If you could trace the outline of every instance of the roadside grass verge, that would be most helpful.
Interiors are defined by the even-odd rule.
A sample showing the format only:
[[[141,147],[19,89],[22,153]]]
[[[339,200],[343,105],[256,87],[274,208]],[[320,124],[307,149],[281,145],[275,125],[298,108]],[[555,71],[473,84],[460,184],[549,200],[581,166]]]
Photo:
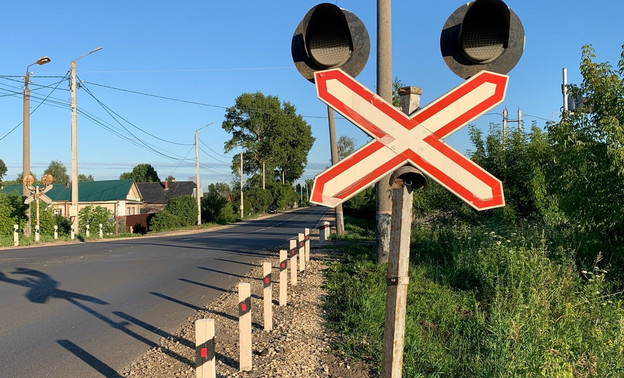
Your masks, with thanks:
[[[411,260],[407,310],[403,376],[408,377],[430,376],[511,377],[519,376],[580,377],[624,375],[624,304],[621,293],[614,293],[610,275],[597,252],[594,265],[586,269],[578,267],[574,259],[574,251],[554,242],[557,231],[530,226],[519,230],[490,227],[440,226],[418,225],[412,232]],[[329,295],[325,305],[328,327],[342,336],[335,348],[350,357],[367,361],[380,370],[383,332],[387,265],[374,264],[375,247],[367,247],[357,243],[338,246],[343,253],[341,260],[330,267],[327,285]],[[356,233],[360,237],[368,233],[355,227]]]

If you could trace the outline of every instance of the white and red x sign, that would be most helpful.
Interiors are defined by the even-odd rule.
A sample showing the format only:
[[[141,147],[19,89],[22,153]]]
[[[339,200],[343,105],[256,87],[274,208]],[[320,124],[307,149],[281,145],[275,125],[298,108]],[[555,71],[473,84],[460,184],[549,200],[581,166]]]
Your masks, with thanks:
[[[485,71],[481,72],[458,86],[426,107],[419,110],[410,118],[372,92],[339,69],[316,72],[315,79],[318,97],[371,136],[373,140],[343,160],[324,171],[315,178],[311,199],[313,203],[334,207],[350,198],[402,165],[410,163],[478,210],[482,210],[504,206],[502,182],[445,143],[443,139],[496,106],[504,100],[508,80],[507,76]]]

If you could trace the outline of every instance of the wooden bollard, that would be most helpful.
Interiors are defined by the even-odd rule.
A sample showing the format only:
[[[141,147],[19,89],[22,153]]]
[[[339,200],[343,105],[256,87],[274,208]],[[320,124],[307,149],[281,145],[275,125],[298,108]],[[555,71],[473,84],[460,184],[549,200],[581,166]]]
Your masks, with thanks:
[[[214,319],[200,319],[195,322],[196,336],[196,373],[197,378],[216,378],[215,363],[215,330]]]
[[[324,221],[322,226],[320,227],[319,228],[320,241],[322,242],[326,242],[329,240],[330,230],[330,224],[328,221]]]
[[[296,246],[297,242],[295,239],[291,239],[289,247],[290,265],[291,279],[291,283],[293,286],[297,286],[298,282],[297,277],[297,250]]]
[[[14,235],[13,233],[14,241],[14,246],[19,246],[19,240],[18,225],[14,225]]]
[[[305,248],[305,256],[306,262],[309,262],[310,260],[310,250],[311,252],[310,243],[310,230],[309,228],[305,228],[304,230]]]
[[[252,343],[251,339],[252,335],[251,300],[251,292],[249,283],[238,283],[239,311],[239,338],[240,350],[239,367],[240,371],[248,371],[252,369]]]
[[[297,239],[298,245],[299,267],[299,271],[304,272],[306,267],[305,248],[304,237],[304,233],[298,233],[298,237]]]
[[[287,306],[287,259],[288,251],[284,250],[280,250],[280,267],[279,286],[280,290],[279,295],[279,306]]]
[[[264,311],[264,330],[268,331],[272,330],[272,315],[273,317],[272,308],[272,277],[271,273],[272,267],[270,262],[263,262],[263,282],[264,290],[263,288]]]

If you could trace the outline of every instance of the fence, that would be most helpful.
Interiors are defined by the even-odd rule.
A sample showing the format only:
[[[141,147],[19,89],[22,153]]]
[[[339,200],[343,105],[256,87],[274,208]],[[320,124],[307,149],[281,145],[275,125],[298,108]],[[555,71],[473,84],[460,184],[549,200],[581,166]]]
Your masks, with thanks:
[[[310,261],[310,229],[306,228],[303,233],[299,233],[296,237],[290,239],[288,250],[279,250],[279,306],[287,306],[288,278],[287,270],[291,272],[290,284],[295,287],[298,283],[298,274],[305,271],[306,262]],[[246,282],[239,282],[238,287],[239,341],[239,371],[252,371],[252,350],[251,295],[250,284]],[[196,372],[198,378],[216,378],[215,347],[215,319],[200,319],[195,322],[196,334]],[[264,331],[269,331],[273,330],[272,272],[273,268],[271,262],[263,262],[263,287],[262,291],[263,305]],[[322,226],[318,228],[321,234],[325,234],[325,238],[320,240],[328,240],[330,231],[329,222],[325,222]]]

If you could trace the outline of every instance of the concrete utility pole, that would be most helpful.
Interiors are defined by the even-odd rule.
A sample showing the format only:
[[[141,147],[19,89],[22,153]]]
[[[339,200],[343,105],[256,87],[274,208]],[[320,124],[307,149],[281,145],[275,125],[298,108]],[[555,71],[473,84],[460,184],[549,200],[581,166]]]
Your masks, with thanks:
[[[30,73],[29,71],[30,67],[36,64],[41,65],[46,64],[50,62],[50,58],[46,56],[40,58],[35,62],[27,66],[26,73],[24,80],[23,105],[23,167],[22,178],[23,182],[22,193],[24,197],[30,197],[30,192],[24,179],[31,173],[30,170],[30,92],[28,87],[29,83]],[[26,236],[31,236],[31,219],[30,204],[27,213],[27,222],[23,231]]]
[[[198,135],[198,131],[206,127],[211,125],[213,123],[210,123],[200,128],[195,131],[195,142],[196,164],[196,187],[197,185],[196,194],[196,198],[198,210],[197,219],[197,225],[201,225],[202,221],[201,214],[201,199],[203,195],[201,187],[200,175],[199,154],[199,148],[198,141],[199,143]]]
[[[335,121],[334,110],[328,105],[328,115],[329,127],[330,145],[331,159],[332,165],[338,164],[339,160],[337,149],[337,143],[335,125]],[[343,208],[342,204],[335,207],[336,229],[337,235],[344,235],[344,221]]]
[[[568,99],[567,78],[567,68],[564,67],[562,70],[562,78],[563,82],[562,84],[563,106],[563,117],[567,117],[569,109]]]
[[[243,189],[243,153],[241,150],[240,155],[240,216],[242,220],[244,216],[244,210]]]
[[[508,110],[505,108],[503,111],[503,139],[502,141],[504,151],[506,148],[507,133],[508,123]]]
[[[71,119],[71,139],[72,161],[72,183],[70,216],[73,216],[72,228],[76,233],[78,232],[79,220],[78,204],[79,200],[78,193],[78,177],[77,154],[77,118],[76,95],[76,61],[84,57],[102,49],[102,47],[99,47],[71,61],[71,108],[72,112]]]
[[[392,104],[392,55],[391,32],[391,0],[377,0],[377,91],[378,95],[388,102]],[[386,176],[376,183],[376,195],[377,209],[376,220],[377,242],[377,263],[383,263],[388,261],[388,256],[390,237],[390,231],[392,211],[391,188],[390,190],[389,176]]]

